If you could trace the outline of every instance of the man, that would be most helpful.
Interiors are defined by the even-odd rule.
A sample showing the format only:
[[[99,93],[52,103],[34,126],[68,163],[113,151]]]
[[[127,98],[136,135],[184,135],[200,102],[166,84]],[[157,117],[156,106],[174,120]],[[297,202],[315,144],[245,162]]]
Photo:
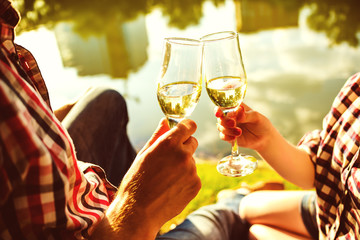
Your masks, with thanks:
[[[74,104],[69,105],[54,114],[51,109],[47,90],[34,58],[27,50],[14,44],[14,28],[19,20],[19,16],[8,0],[0,0],[0,31],[1,35],[0,62],[0,239],[140,239],[145,240],[154,238],[162,225],[181,211],[200,189],[200,182],[192,155],[197,147],[197,141],[192,135],[197,128],[192,120],[185,120],[170,130],[165,119],[161,120],[158,128],[145,146],[138,154],[130,167],[133,155],[126,134],[127,115],[120,116],[127,113],[122,97],[113,90],[90,90],[84,97]],[[104,170],[96,165],[79,160],[101,163],[107,171],[113,170],[109,177],[113,183],[122,182],[117,190],[106,178]],[[129,169],[123,179],[121,165]],[[127,152],[119,157],[119,148]],[[105,110],[117,103],[112,111]],[[119,164],[115,161],[125,161],[125,164]],[[118,170],[120,178],[115,175]],[[109,120],[108,116],[116,117]]]

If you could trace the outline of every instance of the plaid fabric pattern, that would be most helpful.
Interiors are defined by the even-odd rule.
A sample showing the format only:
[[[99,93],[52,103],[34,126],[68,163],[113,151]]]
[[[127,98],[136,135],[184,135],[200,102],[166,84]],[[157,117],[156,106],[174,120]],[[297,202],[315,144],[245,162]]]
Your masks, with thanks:
[[[39,92],[39,93],[43,99],[48,105],[50,107],[51,107],[50,102],[50,100],[47,88],[42,76],[39,68],[35,59],[31,53],[26,49],[20,45],[16,45],[15,47],[18,55],[19,61],[22,67],[26,72],[26,74],[31,80],[35,87],[35,90]]]
[[[320,239],[360,239],[360,161],[359,156],[360,134],[360,73],[357,73],[347,80],[344,86],[334,101],[331,110],[324,119],[322,132],[318,130],[307,134],[303,138],[299,143],[299,147],[307,151],[315,165],[315,186],[317,194],[317,209],[318,213],[317,220],[320,233]]]
[[[19,15],[16,10],[12,7],[11,2],[12,1],[6,0],[1,0],[0,3],[0,15],[1,17],[5,22],[13,27],[15,27],[19,21],[20,18]]]
[[[105,178],[104,172],[97,166],[77,161],[73,144],[69,135],[56,118],[50,108],[46,87],[34,58],[26,49],[14,45],[12,41],[14,35],[12,26],[8,24],[0,24],[1,41],[0,52],[0,239],[86,239],[91,231],[92,226],[102,219],[105,211],[113,198],[116,190]]]

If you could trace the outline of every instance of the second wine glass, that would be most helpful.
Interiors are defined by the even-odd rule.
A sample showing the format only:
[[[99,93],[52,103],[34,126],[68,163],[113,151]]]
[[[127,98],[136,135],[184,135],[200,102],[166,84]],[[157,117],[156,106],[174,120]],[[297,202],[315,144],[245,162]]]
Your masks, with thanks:
[[[216,105],[220,107],[225,115],[230,112],[235,111],[242,102],[245,96],[247,85],[247,81],[246,74],[242,59],[238,35],[236,32],[230,31],[209,34],[201,38],[204,45],[203,62],[203,76],[205,80],[207,92],[210,98]],[[235,177],[249,175],[257,168],[257,161],[255,157],[248,155],[240,154],[238,150],[237,140],[232,142],[232,152],[230,156],[226,156],[218,162],[217,169],[222,175]]]
[[[166,116],[170,127],[174,127],[180,121],[191,114],[195,108],[200,98],[202,86],[202,67],[202,43],[198,40],[183,38],[165,38],[164,41],[163,57],[161,67],[160,75],[157,84],[157,96],[159,104],[163,112]]]

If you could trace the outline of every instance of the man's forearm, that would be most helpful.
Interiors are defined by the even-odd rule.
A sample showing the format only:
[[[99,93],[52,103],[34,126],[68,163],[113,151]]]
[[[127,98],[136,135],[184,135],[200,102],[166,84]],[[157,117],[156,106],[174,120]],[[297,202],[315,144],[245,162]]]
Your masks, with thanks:
[[[156,236],[157,232],[155,234],[151,231],[148,231],[148,226],[135,226],[140,224],[139,223],[129,224],[130,223],[123,224],[122,223],[120,227],[110,223],[108,218],[106,216],[96,227],[94,231],[91,235],[89,239],[94,240],[110,239],[129,240],[154,240]]]
[[[153,219],[146,217],[145,213],[134,207],[133,207],[131,203],[126,203],[122,201],[118,198],[116,198],[107,211],[105,216],[95,228],[90,238],[92,240],[104,239],[135,240],[141,239],[144,240],[154,240],[157,234],[159,229],[152,224],[157,216],[151,216],[155,219]]]

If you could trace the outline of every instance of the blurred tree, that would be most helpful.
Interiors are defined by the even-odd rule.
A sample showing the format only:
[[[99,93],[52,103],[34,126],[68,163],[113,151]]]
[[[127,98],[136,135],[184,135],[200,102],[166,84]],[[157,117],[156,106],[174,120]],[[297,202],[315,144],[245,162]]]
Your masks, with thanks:
[[[22,20],[18,27],[18,32],[26,31],[38,28],[40,26],[44,26],[51,28],[57,23],[61,21],[69,21],[74,23],[74,29],[77,29],[81,33],[86,35],[107,32],[107,29],[109,21],[124,21],[133,19],[140,14],[149,12],[151,8],[148,3],[148,0],[137,0],[133,1],[121,0],[78,0],[76,1],[70,0],[15,0],[15,3],[21,14]]]
[[[77,43],[73,43],[71,40],[65,41],[69,45],[59,44],[59,49],[61,53],[66,50],[71,53],[77,52],[76,57],[71,54],[62,54],[63,62],[64,66],[69,66],[81,69],[81,74],[86,75],[90,75],[102,73],[108,74],[113,78],[119,78],[126,79],[130,71],[135,71],[144,64],[147,58],[146,48],[147,42],[146,35],[138,33],[139,39],[133,38],[128,42],[134,32],[124,34],[125,23],[150,12],[155,8],[159,8],[162,12],[164,16],[168,17],[169,25],[178,28],[183,29],[192,24],[198,24],[203,15],[202,8],[203,1],[212,1],[216,5],[222,4],[226,0],[115,0],[14,0],[15,5],[20,12],[22,19],[17,29],[18,33],[36,29],[43,25],[50,29],[54,28],[57,23],[64,22],[68,22],[71,27],[71,31],[75,32],[72,37],[76,40],[76,35],[80,36]],[[94,39],[95,36],[96,42],[94,46],[100,45],[105,49],[102,53],[109,69],[102,69],[96,59],[91,59],[83,58],[81,53],[85,51],[84,49],[89,39]],[[133,45],[138,45],[137,49],[144,47],[140,53],[128,49]],[[101,39],[105,39],[105,44],[101,45]],[[141,28],[139,32],[145,32]],[[77,49],[76,44],[81,45]],[[97,66],[93,69],[91,66]]]
[[[192,24],[197,24],[200,20],[202,16],[202,5],[205,0],[183,0],[179,1],[173,0],[135,0],[131,1],[127,0],[79,0],[75,1],[71,0],[14,0],[17,7],[21,13],[22,19],[18,27],[18,32],[31,30],[43,25],[51,29],[58,21],[70,21],[74,23],[74,27],[81,35],[98,34],[109,31],[106,29],[110,26],[109,21],[115,21],[122,22],[135,19],[140,14],[146,14],[158,7],[162,10],[163,14],[169,18],[169,25],[183,29]],[[222,3],[226,0],[211,0],[216,6]]]
[[[307,20],[308,26],[312,29],[319,32],[324,32],[329,39],[331,44],[340,44],[345,42],[354,47],[358,47],[359,41],[357,34],[360,29],[360,15],[358,12],[360,5],[360,0],[310,0],[306,2],[310,6],[311,12]]]
[[[180,1],[168,0],[156,0],[156,5],[162,9],[163,14],[169,18],[169,25],[172,26],[180,28],[178,29],[183,29],[190,25],[198,24],[202,16],[202,4],[205,0],[184,0]]]
[[[145,14],[150,12],[155,8],[160,8],[165,16],[169,18],[169,25],[182,29],[194,24],[198,24],[203,14],[202,10],[202,6],[205,1],[211,1],[217,6],[222,4],[227,0],[117,0],[13,0],[22,15],[22,20],[17,30],[18,32],[31,30],[43,26],[51,28],[60,21],[69,21],[73,22],[75,30],[83,36],[98,34],[110,31],[112,24],[107,24],[111,21],[115,21],[119,23],[134,19],[140,14]],[[311,12],[307,20],[308,26],[312,29],[319,32],[324,32],[332,44],[339,44],[345,42],[352,46],[356,46],[360,43],[357,37],[357,33],[360,29],[360,16],[357,12],[360,6],[360,0],[305,0],[305,3],[310,7]],[[280,4],[300,8],[299,3],[304,1],[269,0],[271,4]]]

